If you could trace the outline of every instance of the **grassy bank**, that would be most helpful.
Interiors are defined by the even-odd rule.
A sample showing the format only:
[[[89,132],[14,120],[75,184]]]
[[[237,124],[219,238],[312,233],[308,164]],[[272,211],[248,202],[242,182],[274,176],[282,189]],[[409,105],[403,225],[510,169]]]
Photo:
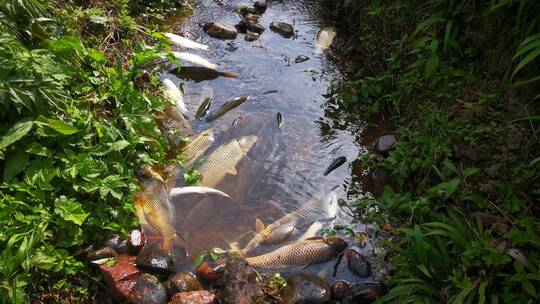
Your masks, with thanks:
[[[177,4],[174,0],[138,1],[134,0],[78,1],[7,0],[0,2],[0,170],[0,303],[26,303],[30,300],[42,302],[80,303],[94,301],[96,274],[72,256],[81,246],[96,243],[110,232],[124,233],[138,226],[134,216],[133,196],[138,187],[136,172],[145,164],[163,163],[167,146],[152,116],[160,111],[164,104],[154,71],[145,67],[151,60],[167,55],[170,47],[157,35],[143,26],[160,17],[159,13],[170,10]]]
[[[377,217],[382,225],[389,222],[395,226],[399,241],[389,244],[397,270],[391,281],[390,291],[381,302],[397,303],[537,303],[540,290],[539,180],[540,162],[538,141],[540,89],[540,5],[537,1],[452,1],[440,0],[341,1],[336,3],[343,48],[350,58],[351,81],[342,85],[341,93],[345,107],[390,111],[397,129],[398,141],[394,150],[382,160],[366,155],[361,156],[363,163],[388,170],[395,180],[395,187],[387,187],[383,195],[375,200],[367,199],[350,204],[360,214],[365,212],[367,205],[376,203],[388,218]]]

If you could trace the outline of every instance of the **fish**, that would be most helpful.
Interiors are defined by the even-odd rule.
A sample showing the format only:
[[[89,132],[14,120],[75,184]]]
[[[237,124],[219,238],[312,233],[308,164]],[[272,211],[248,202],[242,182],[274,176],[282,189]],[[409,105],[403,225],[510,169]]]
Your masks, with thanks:
[[[148,178],[143,182],[143,191],[136,194],[135,201],[136,214],[143,229],[150,229],[161,234],[163,238],[162,249],[170,252],[175,244],[179,245],[184,248],[189,248],[189,242],[177,232],[173,225],[176,223],[176,214],[175,209],[171,203],[163,178],[149,167],[144,167],[145,174]]]
[[[195,118],[198,119],[199,119],[206,115],[209,111],[213,103],[213,98],[211,97],[206,97],[201,103],[198,108],[196,112]]]
[[[183,48],[198,49],[204,50],[208,50],[209,46],[189,39],[172,33],[164,33],[164,35],[170,42],[170,43]]]
[[[233,109],[234,109],[242,104],[248,100],[250,98],[247,96],[240,96],[226,102],[218,109],[212,112],[207,116],[206,121],[210,122],[222,116]]]
[[[339,237],[333,236],[324,238],[316,237],[294,242],[279,248],[269,253],[253,257],[246,257],[247,263],[258,270],[285,270],[292,267],[299,266],[304,266],[316,263],[327,261],[339,255],[348,245],[346,241]]]
[[[247,155],[247,153],[257,141],[257,136],[252,135],[230,140],[211,153],[196,170],[201,174],[202,179],[199,185],[213,188],[228,174],[237,175],[236,165]]]
[[[185,167],[188,167],[203,154],[204,154],[209,147],[214,143],[215,139],[213,128],[210,128],[200,133],[193,141],[188,143],[188,144],[180,153],[184,158],[184,163]]]
[[[173,102],[176,106],[181,112],[182,114],[187,115],[188,111],[184,103],[184,97],[183,99],[184,94],[182,90],[181,90],[176,86],[172,80],[168,79],[165,79],[161,82],[163,82],[164,90],[164,94],[165,98]]]
[[[324,173],[324,176],[326,176],[334,170],[338,168],[347,161],[346,157],[342,156],[341,156],[332,161],[332,162],[327,168]]]
[[[180,78],[185,79],[189,79],[198,82],[207,80],[211,80],[215,79],[219,77],[233,78],[237,78],[237,75],[233,74],[234,73],[223,72],[205,67],[193,66],[181,66],[183,67],[176,68],[170,71],[169,72],[175,75]]]
[[[283,116],[282,116],[281,112],[278,112],[276,116],[278,125],[279,128],[281,125],[283,120]]]
[[[327,49],[331,46],[336,35],[336,30],[332,27],[325,27],[319,31],[316,36],[316,41],[318,49],[321,52]]]
[[[219,66],[217,65],[212,63],[206,59],[200,56],[193,54],[185,52],[179,52],[173,51],[172,54],[179,60],[187,61],[188,62],[205,67],[209,69],[215,69]]]
[[[171,189],[169,193],[169,197],[172,199],[179,196],[187,194],[202,194],[200,195],[214,194],[218,195],[223,196],[230,199],[229,195],[219,190],[213,188],[196,186],[189,186],[185,187],[179,187]]]
[[[297,239],[301,240],[311,238],[316,236],[317,232],[321,230],[323,228],[323,224],[321,222],[317,221],[316,221],[305,231],[306,232]]]

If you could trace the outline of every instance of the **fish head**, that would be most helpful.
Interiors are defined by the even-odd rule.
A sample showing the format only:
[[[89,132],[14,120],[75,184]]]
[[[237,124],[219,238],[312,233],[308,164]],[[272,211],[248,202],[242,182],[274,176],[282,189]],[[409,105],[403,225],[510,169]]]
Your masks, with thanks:
[[[257,141],[257,136],[254,135],[242,137],[239,139],[238,138],[238,142],[241,148],[245,151],[249,151]]]
[[[336,252],[341,253],[348,245],[348,244],[343,238],[335,236],[332,236],[324,238],[324,242],[329,245],[331,245]]]
[[[205,130],[199,134],[202,136],[204,136],[208,137],[208,139],[212,141],[213,143],[215,139],[214,136],[214,128],[210,128],[206,130]]]

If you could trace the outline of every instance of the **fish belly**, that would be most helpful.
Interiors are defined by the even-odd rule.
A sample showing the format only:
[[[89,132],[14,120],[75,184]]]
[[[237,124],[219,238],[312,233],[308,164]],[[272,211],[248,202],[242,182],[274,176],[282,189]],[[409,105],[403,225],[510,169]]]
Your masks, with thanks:
[[[303,241],[284,246],[272,252],[259,256],[248,258],[245,259],[250,265],[256,268],[270,270],[275,270],[284,269],[296,266],[302,266],[326,261],[332,258],[334,254],[334,251],[330,245],[317,241]]]
[[[234,140],[215,150],[197,170],[202,176],[201,186],[214,187],[225,177],[228,172],[236,172],[235,166],[244,158],[245,153],[241,148],[236,140]]]

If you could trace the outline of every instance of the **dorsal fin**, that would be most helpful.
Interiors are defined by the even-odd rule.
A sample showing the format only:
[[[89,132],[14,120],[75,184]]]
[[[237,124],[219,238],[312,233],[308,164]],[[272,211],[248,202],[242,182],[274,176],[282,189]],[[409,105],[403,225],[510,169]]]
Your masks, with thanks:
[[[257,233],[259,233],[265,229],[265,226],[263,222],[258,218],[256,218],[255,223],[255,229]]]

